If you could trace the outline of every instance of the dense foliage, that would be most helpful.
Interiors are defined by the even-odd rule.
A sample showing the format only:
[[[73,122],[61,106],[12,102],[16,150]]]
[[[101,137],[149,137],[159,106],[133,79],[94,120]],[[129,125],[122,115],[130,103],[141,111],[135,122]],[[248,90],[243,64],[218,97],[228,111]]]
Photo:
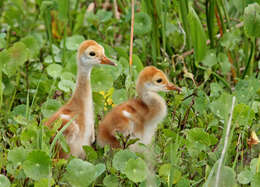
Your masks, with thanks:
[[[260,187],[260,149],[258,137],[260,133],[260,83],[259,79],[260,59],[260,0],[135,0],[134,36],[132,77],[129,73],[129,51],[131,19],[131,0],[97,0],[93,2],[82,0],[0,0],[0,157],[0,186],[89,186],[175,186],[179,187],[194,186],[217,186],[222,187],[245,186]],[[128,149],[112,151],[109,147],[101,148],[96,145],[83,147],[87,155],[86,161],[74,157],[67,160],[54,158],[54,144],[50,145],[51,137],[56,134],[56,129],[51,130],[43,126],[44,121],[63,104],[69,99],[75,86],[76,68],[76,51],[80,43],[86,39],[94,39],[104,46],[107,56],[117,61],[118,67],[95,67],[91,75],[97,127],[100,119],[115,105],[134,95],[135,79],[139,72],[147,65],[154,65],[166,72],[171,80],[184,89],[182,93],[168,93],[163,95],[168,105],[168,116],[158,127],[153,142],[147,149],[148,153],[144,154],[132,152]],[[66,152],[68,149],[63,136],[58,134],[58,140]],[[235,98],[235,107],[231,110],[232,98]],[[228,121],[233,113],[232,121]]]

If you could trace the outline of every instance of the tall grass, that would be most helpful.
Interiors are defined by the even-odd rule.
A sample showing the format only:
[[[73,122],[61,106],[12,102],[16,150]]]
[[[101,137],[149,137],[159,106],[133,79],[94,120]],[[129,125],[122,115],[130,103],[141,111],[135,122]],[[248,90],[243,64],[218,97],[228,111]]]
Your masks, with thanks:
[[[218,165],[216,176],[215,187],[219,187],[220,179],[221,181],[220,177],[221,169],[224,162],[224,160],[228,146],[228,145],[230,134],[232,119],[234,109],[236,98],[237,97],[233,96],[232,101],[231,109],[230,110],[230,114],[228,122],[226,132],[224,133],[226,133],[224,141],[224,145],[222,151],[221,156],[219,160]]]

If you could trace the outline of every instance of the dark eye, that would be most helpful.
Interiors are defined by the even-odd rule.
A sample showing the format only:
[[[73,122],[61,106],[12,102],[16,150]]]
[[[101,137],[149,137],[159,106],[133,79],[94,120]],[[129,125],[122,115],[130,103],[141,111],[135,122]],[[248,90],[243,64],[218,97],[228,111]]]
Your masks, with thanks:
[[[96,55],[95,52],[92,51],[88,54],[91,56],[95,56]]]
[[[157,79],[156,81],[157,83],[161,83],[162,81],[162,79]]]

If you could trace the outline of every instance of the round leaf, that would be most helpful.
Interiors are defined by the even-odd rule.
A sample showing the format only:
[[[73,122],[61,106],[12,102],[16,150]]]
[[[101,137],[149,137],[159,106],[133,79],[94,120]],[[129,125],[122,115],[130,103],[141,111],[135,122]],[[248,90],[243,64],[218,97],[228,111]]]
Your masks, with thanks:
[[[25,171],[26,176],[31,178],[35,180],[39,180],[43,178],[47,178],[50,175],[51,163],[50,157],[45,153],[47,152],[39,151],[31,151],[33,152],[29,153],[27,160],[23,163],[24,173]]]
[[[75,79],[75,75],[70,72],[63,72],[61,75],[61,79],[64,80],[70,80],[71,81]]]
[[[9,179],[5,176],[0,174],[0,186],[3,187],[9,187],[11,185]]]
[[[57,64],[52,64],[48,66],[47,69],[47,73],[54,79],[58,78],[60,75],[62,70],[62,66]]]
[[[252,180],[251,185],[251,187],[259,187],[260,185],[260,172],[256,173]]]
[[[151,31],[152,27],[152,23],[151,19],[149,15],[143,12],[138,12],[140,13],[136,13],[135,18],[134,30],[135,34],[139,35],[143,35],[149,33]]]
[[[70,50],[77,50],[80,44],[85,40],[83,36],[79,35],[73,35],[75,36],[68,37],[66,43],[66,48]]]
[[[112,99],[115,104],[119,104],[125,101],[126,99],[127,101],[127,93],[125,89],[117,89],[113,92]]]
[[[21,65],[19,66],[23,65],[28,58],[28,49],[27,49],[25,44],[21,42],[18,42],[16,43],[9,49],[10,55],[12,59],[12,63],[15,63],[17,65]]]
[[[29,54],[30,58],[32,58],[36,56],[39,52],[41,47],[41,45],[39,45],[39,41],[36,40],[35,37],[29,35],[27,36],[26,37],[22,39],[22,41],[30,51]]]
[[[112,75],[107,73],[103,70],[98,68],[96,68],[92,70],[91,77],[91,83],[93,91],[97,92],[109,90],[113,85],[113,79]]]
[[[147,168],[146,164],[143,160],[139,158],[137,159],[132,159],[132,158],[128,160],[125,171],[126,176],[131,180],[136,183],[144,181],[147,177]]]
[[[115,154],[113,159],[112,164],[115,169],[119,170],[123,173],[124,173],[127,163],[128,160],[132,158],[134,159],[138,157],[134,154],[136,153],[131,152],[128,150],[121,150]]]
[[[239,183],[243,184],[247,184],[252,181],[253,176],[252,172],[248,170],[246,170],[242,171],[238,176],[238,179]]]
[[[114,186],[118,186],[119,184],[119,180],[116,176],[112,175],[108,175],[104,178],[103,183],[104,185],[108,187]]]
[[[63,90],[65,92],[71,92],[69,91],[74,90],[75,84],[75,83],[70,80],[61,80],[58,85],[59,89]]]
[[[14,148],[15,149],[9,151],[8,155],[7,159],[8,157],[8,161],[12,162],[15,167],[21,164],[26,160],[27,156],[27,151],[22,147],[18,147]]]
[[[255,158],[251,160],[250,167],[251,172],[254,174],[258,171],[257,170],[258,158]]]
[[[113,15],[111,11],[106,11],[102,9],[100,9],[99,11],[98,9],[96,16],[97,16],[99,21],[101,22],[105,22],[108,21],[112,18],[112,14]]]
[[[67,167],[67,171],[65,174],[65,178],[71,185],[80,187],[83,186],[87,186],[91,184],[95,179],[97,175],[96,167],[90,163],[82,160],[80,159],[74,159],[72,160],[71,160]]]
[[[202,62],[203,64],[209,67],[211,67],[215,65],[216,63],[217,65],[217,59],[215,51],[211,50],[213,51],[208,51],[205,57]]]
[[[93,92],[93,97],[95,112],[98,113],[102,112],[104,108],[104,106],[105,100],[103,95],[97,92]]]
[[[41,111],[43,114],[43,116],[47,118],[48,117],[49,117],[61,107],[61,103],[59,101],[52,99],[50,99],[46,101],[42,106]]]

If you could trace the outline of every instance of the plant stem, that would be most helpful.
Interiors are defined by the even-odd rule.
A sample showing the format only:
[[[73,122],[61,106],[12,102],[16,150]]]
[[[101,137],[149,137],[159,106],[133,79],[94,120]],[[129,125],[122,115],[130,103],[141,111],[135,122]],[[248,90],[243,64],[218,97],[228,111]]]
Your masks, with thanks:
[[[255,48],[255,39],[254,41],[250,41],[251,46],[250,50],[250,54],[248,59],[247,62],[246,67],[242,76],[242,79],[244,79],[247,73],[249,68],[251,69],[253,68],[250,68],[250,66],[254,52]],[[251,70],[250,73],[251,75]]]
[[[129,74],[131,82],[132,82],[132,77],[133,79],[132,72],[132,66],[133,60],[132,62],[133,50],[133,43],[134,27],[134,12],[135,14],[134,7],[135,3],[134,0],[132,0],[131,7],[131,28],[130,43],[129,58]],[[131,88],[132,88],[131,86],[128,94],[129,97],[131,97]]]

